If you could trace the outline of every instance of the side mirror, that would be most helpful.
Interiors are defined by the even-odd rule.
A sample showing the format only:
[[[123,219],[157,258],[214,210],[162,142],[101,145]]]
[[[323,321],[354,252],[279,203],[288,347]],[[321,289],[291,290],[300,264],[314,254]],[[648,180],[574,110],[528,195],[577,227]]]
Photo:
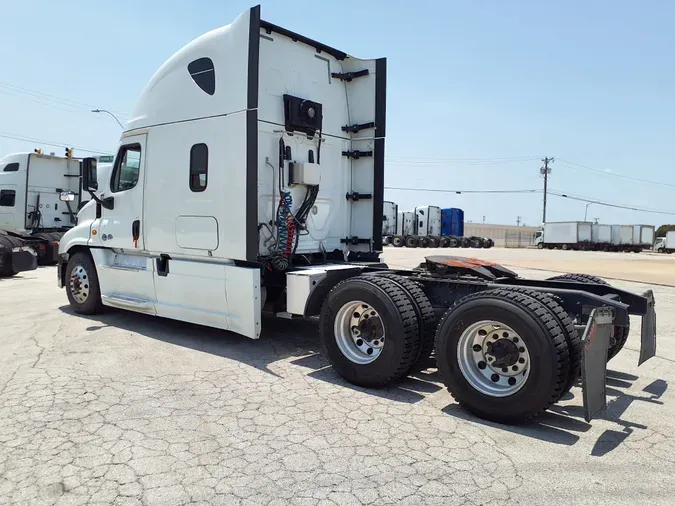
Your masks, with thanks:
[[[81,165],[82,187],[85,191],[91,192],[98,190],[97,175],[97,161],[95,158],[90,157],[82,159]]]
[[[73,192],[67,191],[61,191],[59,197],[60,201],[65,201],[69,202],[75,200],[75,195]]]

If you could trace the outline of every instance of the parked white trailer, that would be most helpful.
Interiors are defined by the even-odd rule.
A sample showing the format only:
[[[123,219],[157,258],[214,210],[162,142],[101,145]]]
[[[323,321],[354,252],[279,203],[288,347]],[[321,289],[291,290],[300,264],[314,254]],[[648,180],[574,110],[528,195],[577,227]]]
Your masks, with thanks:
[[[631,251],[634,249],[633,242],[633,225],[612,225],[612,243],[614,251]]]
[[[398,205],[396,203],[389,201],[383,201],[383,212],[382,217],[383,221],[382,226],[382,240],[384,245],[392,244],[392,240],[397,234]],[[401,237],[397,239],[395,246],[403,246],[403,238]]]
[[[415,234],[419,239],[420,246],[425,247],[430,247],[435,248],[440,246],[441,232],[441,207],[427,205],[415,207],[414,211],[415,217]]]
[[[546,248],[550,249],[559,248],[564,250],[573,249],[591,249],[592,239],[592,223],[588,222],[568,221],[570,222],[548,222],[544,224],[543,230],[543,234],[537,238],[537,247],[541,249]]]
[[[121,137],[108,186],[92,184],[98,174],[95,158],[82,160],[82,185],[96,199],[81,210],[78,222],[60,241],[57,279],[75,313],[91,315],[109,306],[228,330],[253,339],[261,337],[263,311],[280,317],[318,320],[320,346],[335,371],[351,383],[368,388],[382,387],[424,368],[434,349],[440,375],[459,403],[481,417],[506,424],[534,417],[565,396],[581,375],[585,418],[589,420],[606,405],[605,386],[607,359],[620,351],[628,334],[629,314],[642,316],[640,361],[654,357],[656,344],[654,299],[652,291],[638,296],[588,278],[566,277],[543,281],[521,279],[514,272],[490,262],[431,255],[416,269],[394,269],[381,262],[386,112],[386,60],[359,59],[261,19],[259,5],[240,15],[234,22],[197,38],[170,58],[151,79]],[[585,346],[567,321],[576,321],[595,337]]]
[[[611,248],[612,240],[612,229],[611,225],[599,224],[594,223],[592,226],[592,240],[593,248],[597,250],[608,250]]]
[[[651,249],[654,243],[655,235],[655,227],[650,225],[633,225],[633,236],[632,241],[636,252],[640,251],[647,248]]]

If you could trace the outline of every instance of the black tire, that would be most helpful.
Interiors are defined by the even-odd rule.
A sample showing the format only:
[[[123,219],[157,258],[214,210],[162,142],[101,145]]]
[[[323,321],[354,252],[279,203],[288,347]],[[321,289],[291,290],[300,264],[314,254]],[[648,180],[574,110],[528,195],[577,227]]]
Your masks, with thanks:
[[[467,238],[461,238],[460,241],[460,246],[463,248],[469,248],[471,244],[469,239]]]
[[[470,242],[470,246],[473,248],[482,248],[483,246],[483,240],[480,238],[474,237],[476,238],[472,238]]]
[[[456,248],[460,247],[460,240],[456,237],[452,236],[451,238],[450,236],[450,247],[452,248]]]
[[[404,246],[404,238],[401,236],[396,235],[398,236],[392,236],[391,239],[391,245],[398,248]]]
[[[613,326],[607,358],[608,362],[618,354],[627,342],[630,330],[630,324],[626,326]],[[590,283],[608,285],[606,281],[596,276],[585,274],[565,274],[548,278],[548,280],[571,281],[581,283]]]
[[[494,246],[494,242],[493,240],[489,238],[485,238],[483,242],[483,247],[487,249],[491,248]]]
[[[427,237],[419,237],[418,241],[419,247],[424,248],[428,248],[430,243],[429,238]]]
[[[407,293],[412,303],[416,313],[418,321],[418,326],[420,330],[420,345],[418,355],[416,360],[412,367],[412,370],[425,368],[427,363],[433,352],[435,344],[436,318],[434,310],[428,298],[419,284],[405,276],[393,274],[384,274],[380,275],[374,274],[378,277],[391,280]]]
[[[562,326],[545,306],[528,295],[504,289],[482,291],[463,298],[447,311],[439,324],[436,335],[436,356],[438,367],[447,388],[460,405],[480,417],[500,423],[519,423],[530,419],[544,411],[559,399],[569,377],[569,353]],[[522,387],[514,393],[503,397],[485,395],[470,385],[459,368],[457,354],[459,338],[468,326],[482,320],[495,320],[507,325],[519,333],[530,352],[531,361],[529,375]]]
[[[660,248],[656,251],[659,253],[665,253],[665,248]]]
[[[382,241],[383,246],[388,245],[391,243],[391,236],[383,236]]]
[[[89,253],[85,252],[76,252],[69,260],[66,268],[65,281],[66,279],[65,287],[67,296],[70,304],[76,313],[90,315],[96,314],[101,312],[103,308],[101,299],[99,282],[95,265]],[[83,268],[86,274],[81,289],[86,291],[86,299],[82,302],[75,299],[72,291],[77,288],[70,282],[72,273],[79,265]]]
[[[434,236],[430,236],[428,237],[429,243],[429,247],[432,248],[438,248],[440,244],[440,240],[438,237]]]
[[[338,374],[350,383],[364,387],[382,387],[406,375],[418,357],[420,344],[420,332],[414,307],[408,295],[395,283],[388,279],[380,279],[376,276],[358,276],[340,282],[330,291],[323,305],[320,317],[320,337],[325,355]],[[373,362],[364,365],[353,362],[344,355],[337,344],[334,327],[338,312],[344,305],[354,301],[362,301],[375,309],[380,316],[386,339],[381,353]]]
[[[541,242],[537,244],[537,248],[539,249],[543,249],[544,248],[544,244],[545,243]]]
[[[450,247],[450,238],[447,236],[442,236],[439,243],[439,247],[443,248],[447,248]]]
[[[582,340],[576,328],[573,320],[563,308],[561,302],[563,301],[557,296],[525,287],[509,287],[510,291],[526,294],[543,304],[556,319],[563,330],[569,353],[570,370],[567,382],[561,392],[561,397],[566,394],[570,390],[577,380],[580,374],[582,362]]]
[[[419,244],[418,238],[415,236],[409,236],[405,237],[405,246],[409,248],[417,248]]]

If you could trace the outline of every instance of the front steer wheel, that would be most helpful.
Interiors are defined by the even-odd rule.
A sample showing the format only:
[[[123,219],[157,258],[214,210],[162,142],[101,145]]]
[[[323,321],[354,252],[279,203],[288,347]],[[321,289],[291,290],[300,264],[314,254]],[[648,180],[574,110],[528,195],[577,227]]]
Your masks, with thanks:
[[[420,330],[415,309],[407,293],[393,281],[372,276],[361,276],[347,279],[337,284],[329,293],[322,307],[319,326],[324,354],[338,374],[350,383],[364,387],[381,387],[406,375],[418,358],[420,343]]]
[[[100,313],[103,307],[101,299],[99,282],[94,262],[89,254],[85,252],[77,252],[69,259],[66,270],[65,283],[65,288],[69,302],[73,309],[77,313],[90,315]]]
[[[559,399],[567,383],[570,370],[569,350],[561,324],[544,304],[528,295],[504,290],[489,290],[462,298],[444,314],[436,332],[436,359],[446,387],[461,406],[482,418],[501,423],[517,423],[529,420],[545,410]]]

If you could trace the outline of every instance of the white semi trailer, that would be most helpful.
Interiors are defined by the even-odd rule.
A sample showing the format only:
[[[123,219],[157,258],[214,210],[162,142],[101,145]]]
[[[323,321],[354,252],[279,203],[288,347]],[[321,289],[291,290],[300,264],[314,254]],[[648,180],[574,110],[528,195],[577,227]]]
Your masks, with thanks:
[[[660,253],[666,253],[671,254],[675,252],[675,231],[668,231],[664,237],[660,237],[656,239],[654,246],[654,250]]]
[[[632,244],[636,253],[638,253],[645,249],[652,249],[655,239],[655,227],[650,225],[633,225],[633,235]]]
[[[592,249],[592,223],[588,222],[568,221],[570,222],[548,222],[544,224],[543,233],[538,235],[535,240],[535,245],[540,249],[546,248],[551,249],[575,250],[582,249]]]
[[[641,361],[654,356],[656,339],[653,292],[638,295],[615,288],[597,279],[572,275],[544,281],[524,279],[494,263],[456,257],[430,256],[415,269],[391,269],[380,260],[386,119],[386,59],[362,60],[261,19],[259,6],[246,11],[230,24],[201,36],[177,52],[153,75],[121,137],[108,185],[98,187],[96,159],[83,160],[83,187],[96,199],[81,210],[77,225],[63,236],[59,246],[58,281],[74,311],[88,316],[108,306],[225,329],[253,339],[261,337],[263,312],[317,321],[323,352],[337,373],[353,384],[373,388],[388,385],[423,365],[434,349],[442,379],[462,406],[482,417],[507,423],[531,418],[562,398],[581,375],[586,419],[590,419],[605,406],[606,361],[624,346],[615,329],[628,336],[629,314],[642,315]]]

